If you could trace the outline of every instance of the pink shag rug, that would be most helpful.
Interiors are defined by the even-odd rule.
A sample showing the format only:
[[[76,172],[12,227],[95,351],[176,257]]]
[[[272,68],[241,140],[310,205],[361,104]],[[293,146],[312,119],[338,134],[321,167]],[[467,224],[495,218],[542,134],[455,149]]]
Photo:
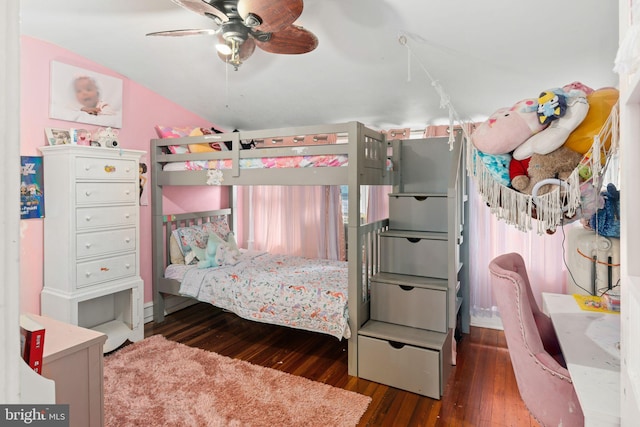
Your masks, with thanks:
[[[370,397],[272,369],[259,366],[167,340],[160,334],[127,346],[104,359],[104,414],[106,427],[155,426],[356,426],[371,401]]]

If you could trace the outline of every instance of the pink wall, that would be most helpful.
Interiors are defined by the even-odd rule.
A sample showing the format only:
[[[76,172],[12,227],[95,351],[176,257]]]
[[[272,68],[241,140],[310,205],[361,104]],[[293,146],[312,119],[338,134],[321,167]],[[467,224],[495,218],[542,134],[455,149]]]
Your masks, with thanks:
[[[53,60],[123,79],[123,124],[119,132],[119,140],[122,148],[149,151],[149,140],[158,137],[153,127],[157,124],[176,126],[212,126],[213,124],[127,78],[83,57],[54,45],[24,35],[21,40],[21,155],[39,156],[38,147],[45,145],[44,127],[61,128],[82,127],[91,130],[96,126],[48,119],[50,63]],[[40,294],[43,284],[43,220],[39,219],[21,220],[21,277],[21,311],[40,314]],[[209,189],[171,189],[164,198],[165,213],[178,213],[190,210],[202,210],[218,208],[227,204],[226,190],[213,187]],[[141,244],[141,274],[145,284],[145,302],[152,300],[151,275],[151,206],[140,206]],[[149,190],[153,179],[149,172]],[[147,163],[151,159],[146,155]]]

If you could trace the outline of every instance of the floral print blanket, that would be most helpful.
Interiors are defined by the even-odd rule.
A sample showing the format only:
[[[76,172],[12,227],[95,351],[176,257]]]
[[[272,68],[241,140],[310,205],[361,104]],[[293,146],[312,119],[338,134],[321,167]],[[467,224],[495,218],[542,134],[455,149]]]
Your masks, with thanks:
[[[348,262],[297,257],[285,255],[243,251],[237,264],[212,268],[200,269],[194,266],[176,265],[169,266],[164,276],[181,280],[180,293],[233,312],[242,318],[328,334],[339,338],[350,338],[350,332],[347,321]]]

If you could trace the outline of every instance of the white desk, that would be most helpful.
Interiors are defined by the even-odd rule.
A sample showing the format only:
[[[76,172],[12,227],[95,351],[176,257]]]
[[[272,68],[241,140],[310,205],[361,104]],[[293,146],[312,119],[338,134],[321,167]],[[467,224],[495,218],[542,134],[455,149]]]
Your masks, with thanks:
[[[619,349],[620,333],[620,315],[581,310],[572,295],[543,293],[543,309],[551,318],[555,330],[580,403],[585,417],[585,427],[594,426],[620,426],[620,353]]]

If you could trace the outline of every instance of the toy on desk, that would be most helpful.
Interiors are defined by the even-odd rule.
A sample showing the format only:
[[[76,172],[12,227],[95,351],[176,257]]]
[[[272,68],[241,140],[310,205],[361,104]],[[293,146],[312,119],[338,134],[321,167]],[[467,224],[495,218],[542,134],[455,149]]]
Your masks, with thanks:
[[[604,298],[604,294],[602,297],[598,296],[587,295],[573,294],[574,298],[582,310],[606,313],[619,313],[619,297],[617,303],[618,310],[615,310],[615,304],[608,305],[607,299]]]

